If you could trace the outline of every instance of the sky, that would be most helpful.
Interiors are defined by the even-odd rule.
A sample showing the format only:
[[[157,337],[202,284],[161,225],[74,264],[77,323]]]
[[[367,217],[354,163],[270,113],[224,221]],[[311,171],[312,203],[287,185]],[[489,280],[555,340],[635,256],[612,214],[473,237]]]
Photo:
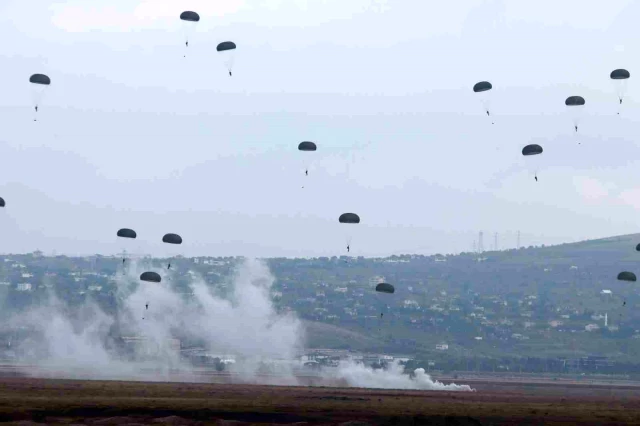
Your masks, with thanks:
[[[0,213],[0,252],[41,251],[60,254],[113,254],[127,246],[116,238],[117,228],[135,228],[139,238],[127,249],[141,253],[221,256],[294,257],[343,255],[350,240],[351,255],[374,256],[408,253],[452,253],[469,250],[481,230],[485,248],[491,248],[497,232],[499,248],[515,248],[518,230],[523,245],[551,244],[637,232],[640,205],[639,84],[635,84],[640,31],[635,19],[640,13],[640,3],[629,0],[498,1],[356,0],[182,0],[2,1],[0,7],[0,58],[2,95],[0,99],[0,194],[8,204]],[[33,89],[27,78],[35,72],[49,75],[53,83],[44,91],[35,123]],[[627,68],[632,75],[621,108],[608,73],[617,68]],[[577,135],[563,99],[574,94],[586,98]],[[231,78],[215,46],[229,39],[238,45]],[[489,118],[472,86],[483,79],[492,82]],[[196,10],[202,17],[189,36],[187,49],[181,11]],[[179,248],[160,243],[163,233],[179,233],[185,241]],[[544,146],[543,155],[524,158],[520,150],[531,142]],[[338,216],[353,211],[361,217],[360,225],[339,225]],[[296,148],[303,139],[317,142],[317,152],[301,153]]]

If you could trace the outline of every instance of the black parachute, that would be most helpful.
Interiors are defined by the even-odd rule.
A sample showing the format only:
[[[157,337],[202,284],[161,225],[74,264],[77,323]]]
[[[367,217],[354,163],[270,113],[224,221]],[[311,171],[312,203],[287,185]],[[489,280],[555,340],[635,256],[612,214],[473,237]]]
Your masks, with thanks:
[[[229,76],[232,76],[232,71],[235,60],[236,44],[230,41],[225,41],[217,45],[217,51],[223,60],[224,64],[227,69]]]
[[[226,41],[226,42],[219,43],[217,46],[217,51],[219,52],[231,50],[236,49],[236,45],[235,43],[230,41]]]
[[[317,149],[316,143],[308,141],[303,141],[298,145],[298,149],[301,151],[316,151]]]
[[[51,84],[51,80],[50,79],[47,75],[41,74],[33,74],[29,79],[30,82],[36,84],[46,85],[50,85]]]
[[[163,243],[174,244],[182,244],[182,237],[177,234],[169,233],[165,235],[164,235],[162,239]]]
[[[575,131],[578,132],[578,127],[581,120],[583,111],[585,104],[585,99],[580,96],[570,96],[565,100],[565,104],[570,112],[574,127]]]
[[[118,237],[135,239],[137,236],[136,232],[134,230],[126,228],[121,228],[123,229],[118,230],[117,235]]]
[[[636,251],[640,251],[640,245],[639,243],[636,247]]]
[[[30,83],[32,83],[30,91],[31,91],[32,101],[35,112],[36,114],[38,111],[39,105],[42,101],[46,92],[51,83],[51,79],[47,75],[41,74],[32,74],[29,79]],[[38,119],[34,117],[34,122]]]
[[[375,291],[378,292],[393,294],[396,291],[393,285],[386,283],[380,283],[376,285]]]
[[[582,106],[586,103],[584,98],[580,96],[569,96],[565,101],[565,105],[568,106]]]
[[[535,144],[531,144],[526,146],[522,149],[522,155],[526,156],[535,155],[541,154],[543,152],[543,148],[539,145]]]
[[[191,11],[185,11],[180,14],[180,19],[186,21],[195,22],[199,22],[200,18],[199,14],[195,12]]]
[[[492,85],[490,82],[486,81],[483,81],[476,83],[473,88],[473,91],[477,93],[482,92],[484,92],[492,89]]]
[[[161,278],[159,274],[155,272],[145,272],[140,275],[140,280],[148,282],[160,283],[161,282]]]
[[[1,196],[0,199],[0,207],[5,207],[5,201]]]
[[[356,224],[360,223],[360,219],[358,215],[354,213],[345,213],[340,215],[339,220],[340,223],[351,224]]]
[[[628,70],[624,69],[617,69],[611,72],[610,77],[614,84],[618,97],[620,105],[622,104],[625,95],[627,90],[628,79],[630,78],[630,74]]]
[[[625,69],[617,69],[613,71],[612,71],[610,75],[610,78],[614,80],[621,80],[630,78],[630,72]]]
[[[617,277],[617,279],[621,281],[636,282],[637,279],[635,274],[631,272],[625,271],[624,272],[620,272]]]

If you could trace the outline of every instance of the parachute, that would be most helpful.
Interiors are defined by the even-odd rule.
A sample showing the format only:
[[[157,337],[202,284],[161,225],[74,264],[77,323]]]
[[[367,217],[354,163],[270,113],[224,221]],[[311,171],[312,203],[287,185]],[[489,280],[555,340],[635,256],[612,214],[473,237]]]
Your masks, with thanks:
[[[579,96],[569,96],[565,101],[565,105],[570,106],[584,106],[586,102],[585,101],[583,97]]]
[[[218,44],[216,50],[222,55],[224,63],[228,71],[230,76],[232,75],[232,70],[235,58],[236,44],[230,41],[226,41]]]
[[[535,144],[531,144],[526,146],[522,149],[522,155],[525,156],[537,155],[542,153],[543,152],[543,148],[539,145]]]
[[[473,87],[473,91],[480,94],[480,99],[487,116],[490,116],[490,97],[489,92],[492,88],[492,84],[487,81],[483,81],[476,83]]]
[[[636,282],[636,276],[633,272],[623,271],[625,272],[620,272],[617,277],[618,280],[623,281],[632,282]]]
[[[380,283],[376,285],[375,291],[378,292],[393,294],[395,291],[395,289],[393,285],[386,283]]]
[[[302,141],[298,146],[298,150],[304,152],[315,152],[317,149],[316,143],[308,141]],[[305,171],[305,175],[308,176],[309,166],[309,160],[307,156],[305,154],[303,164]]]
[[[145,272],[140,275],[140,280],[148,282],[159,283],[161,282],[161,278],[159,274],[155,272]]]
[[[360,218],[357,214],[353,213],[344,213],[339,216],[339,222],[342,224],[360,224]],[[348,254],[350,252],[350,248],[352,237],[351,233],[347,233],[346,236],[347,250]]]
[[[199,22],[200,18],[199,14],[195,12],[191,11],[185,11],[180,14],[180,19],[184,21],[193,22]]]
[[[636,251],[640,251],[640,245],[639,243],[636,247]],[[4,202],[3,201],[2,206],[4,206]]]
[[[47,75],[41,74],[33,74],[30,78],[29,80],[31,83],[43,85],[48,85],[52,84],[50,79]]]
[[[168,233],[163,236],[162,241],[162,242],[170,244],[182,244],[182,238],[178,234]]]
[[[199,21],[200,17],[198,13],[191,11],[185,11],[180,14],[180,18],[182,22],[183,34],[185,42],[185,46],[188,48],[189,44],[189,40],[192,34],[195,30],[196,25]]]
[[[617,69],[611,72],[610,77],[615,87],[619,101],[619,104],[622,104],[624,96],[626,93],[628,84],[628,80],[630,77],[630,73],[625,69]]]
[[[544,149],[539,145],[535,144],[531,144],[526,146],[522,150],[522,155],[528,157],[538,155],[542,153]],[[530,171],[534,173],[535,180],[538,181],[537,174],[537,169],[539,165],[537,160],[527,160],[530,165],[532,166],[532,170]]]
[[[302,141],[298,146],[298,150],[307,152],[316,151],[317,147],[315,143],[307,141]]]
[[[4,199],[1,196],[0,198],[0,207],[5,207],[6,204]]]
[[[32,101],[36,113],[38,112],[38,108],[43,99],[46,88],[50,87],[51,79],[47,75],[43,74],[34,74],[30,76],[29,81],[31,84]],[[34,121],[38,121],[37,120],[34,116]]]
[[[585,104],[586,103],[584,98],[580,96],[569,96],[565,101],[565,105],[567,106],[568,110],[571,114],[572,119],[576,133],[578,130],[578,126],[581,119]]]
[[[130,243],[130,242],[126,240],[132,240],[136,239],[137,235],[135,231],[131,229],[127,228],[122,228],[117,231],[117,236],[124,239],[122,245],[122,251],[123,255],[122,262],[123,267],[126,261],[126,250]]]
[[[485,81],[481,81],[481,82],[476,83],[473,88],[473,91],[477,93],[484,92],[492,89],[492,84],[489,82]]]
[[[182,237],[177,234],[169,233],[163,236],[162,240],[164,243],[177,245],[182,244]],[[172,252],[169,257],[174,257],[178,254]],[[171,269],[171,264],[169,261],[167,269]]]
[[[340,223],[349,224],[356,224],[360,223],[360,219],[358,215],[354,213],[344,213],[340,215],[339,220]]]
[[[381,282],[376,285],[375,289],[378,302],[381,313],[380,314],[380,330],[381,328],[384,315],[384,311],[388,310],[387,299],[389,294],[394,294],[395,290],[394,286],[385,282]]]
[[[118,237],[135,239],[137,236],[136,232],[134,230],[126,228],[121,228],[123,229],[118,230],[117,235]]]

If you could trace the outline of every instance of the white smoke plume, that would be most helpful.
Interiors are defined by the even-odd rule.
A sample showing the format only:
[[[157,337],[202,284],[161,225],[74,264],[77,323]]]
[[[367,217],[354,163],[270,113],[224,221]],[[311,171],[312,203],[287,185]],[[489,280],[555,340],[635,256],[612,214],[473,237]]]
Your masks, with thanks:
[[[130,261],[126,273],[120,273],[116,278],[117,315],[112,316],[102,311],[96,303],[89,301],[80,307],[71,309],[52,294],[46,304],[15,315],[10,319],[10,327],[35,330],[34,337],[21,342],[17,347],[24,373],[40,377],[135,380],[190,381],[213,381],[220,377],[213,374],[212,368],[195,367],[181,356],[175,340],[176,336],[198,342],[211,354],[230,355],[236,358],[236,364],[227,364],[225,380],[238,382],[285,385],[308,384],[299,380],[302,364],[295,358],[303,352],[305,335],[302,322],[293,314],[277,312],[271,300],[271,289],[275,280],[265,263],[248,259],[239,265],[227,284],[228,291],[224,297],[219,295],[201,279],[192,277],[189,295],[181,294],[171,285],[175,272],[150,267],[143,262]],[[403,368],[396,362],[383,371],[349,363],[343,363],[336,369],[326,369],[316,383],[328,386],[343,384],[358,387],[447,390],[471,390],[467,385],[446,385],[432,380],[421,368],[414,371],[413,378],[403,373]],[[114,349],[118,344],[110,335],[111,328],[117,324],[120,328],[117,334],[140,339],[132,356],[125,356]],[[161,284],[139,281],[140,273],[153,268],[162,276]]]
[[[404,368],[399,362],[395,361],[387,365],[386,369],[374,369],[367,367],[362,364],[356,364],[352,362],[342,363],[340,365],[335,373],[335,377],[344,380],[351,387],[390,389],[440,390],[449,391],[474,391],[469,385],[445,384],[433,380],[422,367],[415,370],[412,376],[403,373]]]

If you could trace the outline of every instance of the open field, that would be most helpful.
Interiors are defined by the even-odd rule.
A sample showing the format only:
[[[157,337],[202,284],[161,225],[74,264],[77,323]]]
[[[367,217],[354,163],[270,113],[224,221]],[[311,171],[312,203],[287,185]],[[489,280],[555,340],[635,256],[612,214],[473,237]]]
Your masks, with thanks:
[[[472,384],[478,392],[442,392],[315,387],[297,387],[224,384],[56,380],[13,377],[0,378],[0,421],[9,422],[60,424],[83,424],[100,426],[141,424],[194,425],[212,424],[241,426],[254,423],[279,424],[307,423],[311,425],[324,425],[358,421],[374,425],[537,425],[541,424],[560,425],[579,424],[583,425],[640,424],[640,393],[635,386],[602,386],[543,384],[505,384],[478,381]]]

